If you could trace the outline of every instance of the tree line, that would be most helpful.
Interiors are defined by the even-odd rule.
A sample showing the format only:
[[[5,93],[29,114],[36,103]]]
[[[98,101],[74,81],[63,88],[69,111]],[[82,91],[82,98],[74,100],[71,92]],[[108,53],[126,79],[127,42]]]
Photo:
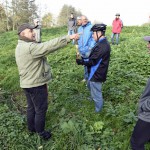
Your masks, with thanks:
[[[0,0],[0,32],[4,32],[14,30],[16,30],[19,25],[26,22],[33,23],[33,19],[36,18],[41,18],[42,27],[49,28],[47,27],[58,26],[62,26],[67,25],[67,22],[69,17],[71,13],[74,13],[76,17],[82,14],[80,10],[76,10],[73,6],[71,6],[64,4],[57,18],[54,18],[52,13],[50,12],[43,14],[45,15],[41,17],[39,11],[40,11],[38,7],[35,3],[34,0]]]

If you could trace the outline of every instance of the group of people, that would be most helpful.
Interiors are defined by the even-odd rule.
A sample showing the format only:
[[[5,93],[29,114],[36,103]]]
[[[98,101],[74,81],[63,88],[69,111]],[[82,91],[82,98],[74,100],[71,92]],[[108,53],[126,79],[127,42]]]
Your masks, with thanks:
[[[80,36],[80,37],[77,41],[78,47],[78,51],[76,61],[78,65],[83,65],[84,67],[84,81],[87,82],[87,86],[89,89],[91,94],[91,98],[95,103],[95,112],[100,112],[102,109],[103,103],[102,88],[102,84],[106,79],[109,62],[110,56],[110,45],[105,36],[106,26],[105,24],[96,24],[93,26],[86,16],[82,15],[83,16],[78,17],[77,23],[79,24],[80,22],[80,25],[77,30],[77,32]]]
[[[121,33],[123,26],[123,22],[120,18],[120,13],[116,13],[115,18],[112,23],[112,30],[111,41],[112,45],[116,44],[117,46],[119,43],[120,33]],[[77,32],[77,27],[79,26],[78,22],[80,19],[80,17],[75,18],[74,14],[72,12],[68,20],[68,35],[69,35],[73,34]],[[116,37],[116,41],[114,41],[115,35]],[[73,43],[74,45],[74,40]]]
[[[37,29],[38,25],[33,26],[27,23],[22,24],[18,29],[18,38],[19,38],[15,53],[16,61],[18,68],[20,79],[20,87],[24,90],[27,100],[27,124],[29,132],[36,133],[41,137],[46,140],[51,137],[51,132],[46,130],[45,129],[45,119],[48,106],[48,92],[47,85],[51,79],[51,74],[50,67],[45,56],[65,46],[74,39],[74,41],[78,50],[76,61],[78,65],[84,65],[84,78],[86,81],[91,94],[91,98],[95,104],[95,112],[100,112],[103,106],[102,83],[106,81],[107,73],[109,64],[111,47],[105,35],[107,25],[101,23],[92,25],[86,16],[83,15],[77,18],[76,26],[78,24],[78,28],[74,34],[70,34],[44,42],[37,41],[35,31]],[[149,80],[143,95],[142,95],[139,106],[139,119],[134,129],[131,140],[131,145],[133,150],[144,150],[144,145],[150,138],[150,87],[150,80]],[[116,13],[116,18],[113,24],[117,24],[123,28],[122,21],[117,22],[120,15]],[[118,39],[120,37],[116,34],[119,34],[120,30],[115,29],[113,30],[112,41],[115,34]],[[149,42],[148,47],[150,50],[150,37],[146,37],[145,40]]]

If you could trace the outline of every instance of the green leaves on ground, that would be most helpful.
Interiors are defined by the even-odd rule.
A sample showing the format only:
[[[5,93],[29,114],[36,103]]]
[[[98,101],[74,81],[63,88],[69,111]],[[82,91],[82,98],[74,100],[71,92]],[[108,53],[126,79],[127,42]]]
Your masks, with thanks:
[[[83,67],[75,64],[75,46],[71,44],[49,55],[48,60],[52,68],[53,79],[49,84],[49,106],[46,118],[46,128],[51,129],[52,133],[52,139],[48,141],[41,140],[36,134],[32,135],[29,134],[26,128],[26,116],[25,118],[26,102],[25,97],[19,86],[19,77],[15,60],[14,54],[17,41],[17,37],[15,32],[4,33],[0,35],[0,114],[1,112],[0,121],[0,149],[15,150],[33,150],[37,149],[48,150],[101,150],[130,150],[130,139],[137,117],[137,106],[139,98],[145,86],[147,80],[150,74],[149,69],[150,63],[146,45],[147,43],[142,40],[143,36],[148,34],[148,27],[124,27],[120,37],[120,45],[111,45],[112,49],[107,81],[103,85],[104,106],[102,112],[98,113],[94,113],[94,102],[89,100],[90,94],[85,83],[80,82],[83,78]],[[42,39],[45,41],[61,35],[65,35],[67,32],[66,28],[61,28],[43,29]],[[106,34],[109,41],[110,41],[111,29],[109,26]],[[146,149],[150,149],[149,144]]]

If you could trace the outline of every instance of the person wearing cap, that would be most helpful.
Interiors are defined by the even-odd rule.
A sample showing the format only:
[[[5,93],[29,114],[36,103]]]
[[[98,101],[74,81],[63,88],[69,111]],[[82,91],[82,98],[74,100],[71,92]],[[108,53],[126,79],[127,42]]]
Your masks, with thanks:
[[[123,23],[121,19],[120,18],[120,14],[118,13],[116,13],[116,18],[113,20],[112,25],[112,29],[111,42],[112,44],[116,44],[114,43],[114,38],[116,35],[116,42],[117,46],[119,44],[119,40],[120,34],[122,30],[123,26]]]
[[[40,43],[42,41],[41,38],[42,33],[41,32],[41,27],[40,20],[41,19],[37,18],[33,20],[34,24],[36,27],[34,30],[36,41],[36,42]]]
[[[91,52],[91,50],[95,44],[95,41],[92,36],[92,30],[91,32],[92,25],[91,23],[85,15],[82,15],[81,18],[82,24],[78,29],[78,34],[80,34],[80,37],[78,41],[78,47],[80,55],[83,58],[81,59],[88,60],[89,56]],[[84,79],[81,81],[84,82],[88,80],[88,75],[87,66],[84,66]]]
[[[133,131],[130,141],[131,142],[131,146],[132,150],[143,150],[145,149],[144,146],[147,142],[150,142],[150,77],[147,82],[147,84],[143,93],[141,97],[140,96],[138,111],[138,119]],[[144,40],[148,42],[148,47],[150,53],[150,36],[146,36],[145,35]]]
[[[100,112],[102,109],[103,105],[102,86],[102,82],[105,82],[106,80],[109,63],[110,57],[110,52],[111,50],[110,45],[107,40],[105,36],[106,26],[105,24],[95,24],[91,29],[91,30],[93,33],[93,37],[96,43],[94,47],[92,48],[90,56],[88,61],[83,59],[76,59],[77,64],[79,65],[83,65],[87,66],[88,70],[89,77],[88,78],[88,88],[90,89],[91,97],[94,100],[95,104],[95,112]]]
[[[39,136],[46,140],[50,138],[51,137],[51,133],[50,132],[45,130],[45,118],[48,106],[48,92],[47,85],[51,79],[51,74],[50,67],[45,56],[57,50],[62,47],[66,46],[70,41],[72,39],[77,39],[78,35],[76,34],[72,35],[68,35],[57,38],[41,43],[37,43],[35,40],[35,34],[33,30],[37,27],[31,25],[27,23],[23,23],[18,29],[18,34],[19,38],[17,46],[15,52],[16,63],[17,63],[20,79],[20,87],[24,90],[27,100],[27,122],[28,130],[33,133],[35,132],[39,134]]]

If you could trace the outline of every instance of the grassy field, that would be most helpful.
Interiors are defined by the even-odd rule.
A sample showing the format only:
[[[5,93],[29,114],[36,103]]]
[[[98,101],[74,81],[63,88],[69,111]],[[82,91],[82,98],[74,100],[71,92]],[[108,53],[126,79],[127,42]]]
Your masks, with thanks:
[[[85,83],[80,82],[83,78],[83,67],[75,64],[75,47],[71,43],[67,46],[47,56],[52,69],[53,79],[49,85],[49,106],[46,118],[46,128],[51,130],[53,135],[50,141],[44,141],[36,135],[30,135],[27,130],[26,125],[26,119],[25,115],[26,109],[26,100],[23,92],[19,85],[19,79],[17,67],[15,61],[15,49],[17,42],[17,36],[16,32],[0,33],[0,115],[0,150],[96,150],[130,150],[130,138],[137,119],[137,106],[139,98],[145,86],[146,82],[150,75],[149,67],[150,67],[149,55],[147,52],[147,43],[143,41],[143,36],[150,35],[150,27],[142,27],[135,26],[131,27],[124,27],[120,37],[120,45],[111,45],[111,58],[109,67],[107,80],[103,85],[104,106],[102,112],[98,113],[94,113],[94,102],[89,101],[88,98],[90,95]],[[42,29],[42,40],[45,41],[66,34],[68,30],[64,27],[62,28]],[[106,35],[110,42],[111,29],[109,26]],[[150,145],[146,145],[146,150],[150,150]]]

